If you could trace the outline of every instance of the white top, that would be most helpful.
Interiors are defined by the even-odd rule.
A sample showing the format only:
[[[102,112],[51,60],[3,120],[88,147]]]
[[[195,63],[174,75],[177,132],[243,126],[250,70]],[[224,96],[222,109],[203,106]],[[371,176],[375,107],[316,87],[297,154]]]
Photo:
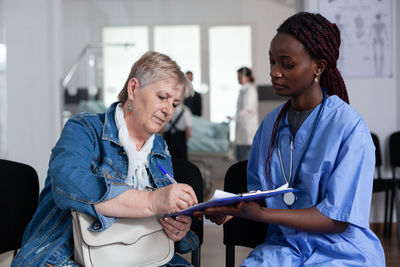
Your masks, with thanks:
[[[237,101],[237,109],[235,118],[236,120],[236,137],[235,142],[239,145],[251,145],[255,134],[258,128],[259,123],[258,116],[258,95],[257,91],[255,87],[252,83],[245,83],[240,90],[239,95]]]
[[[129,134],[124,117],[124,112],[122,108],[121,104],[118,104],[116,109],[115,116],[115,120],[118,131],[118,137],[121,144],[123,146],[128,158],[128,171],[125,183],[131,186],[136,189],[140,190],[144,190],[146,186],[150,186],[150,181],[146,169],[148,166],[148,156],[152,149],[155,136],[154,134],[149,137],[146,141],[142,148],[137,152],[136,147],[134,140],[129,136]]]
[[[184,111],[184,112],[179,120],[175,125],[175,128],[180,131],[185,131],[187,127],[192,127],[192,115],[189,109],[184,106],[181,104],[176,107],[175,112],[171,120],[164,126],[163,131],[166,132],[170,130],[171,126],[171,122],[175,121],[175,120],[181,112],[183,109]]]

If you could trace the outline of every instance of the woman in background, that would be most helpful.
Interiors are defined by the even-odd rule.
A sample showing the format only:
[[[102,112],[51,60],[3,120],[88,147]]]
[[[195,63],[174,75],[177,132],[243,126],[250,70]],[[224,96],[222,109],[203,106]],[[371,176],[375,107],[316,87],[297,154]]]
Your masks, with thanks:
[[[236,157],[238,161],[247,160],[250,152],[252,141],[257,130],[259,122],[258,119],[258,95],[257,90],[254,85],[254,80],[252,73],[250,69],[246,67],[243,67],[237,70],[238,77],[238,81],[241,87],[237,101],[237,106],[235,119],[236,121],[236,136],[235,140],[236,152]]]
[[[301,12],[290,17],[278,28],[277,33],[271,42],[269,51],[271,83],[277,95],[290,97],[288,102],[274,110],[265,117],[254,139],[248,164],[247,175],[248,190],[269,190],[285,184],[298,190],[297,194],[290,193],[266,199],[266,207],[262,207],[254,202],[240,203],[236,206],[212,208],[206,210],[205,214],[218,224],[225,223],[234,215],[257,221],[269,223],[268,233],[265,242],[254,249],[240,266],[385,266],[384,252],[378,239],[369,227],[369,219],[374,169],[374,147],[368,127],[359,114],[350,106],[345,84],[336,66],[339,55],[340,35],[338,27],[319,14]]]
[[[124,87],[119,95],[119,101],[112,104],[104,114],[78,114],[67,122],[57,143],[52,151],[47,178],[39,200],[39,205],[33,218],[24,233],[21,249],[13,261],[11,266],[78,266],[74,261],[73,235],[70,209],[89,214],[97,220],[90,227],[91,231],[106,231],[120,217],[151,217],[156,215],[177,212],[198,202],[192,187],[185,184],[172,183],[157,166],[159,164],[172,174],[172,163],[167,147],[162,137],[157,134],[172,117],[177,106],[182,102],[183,96],[193,94],[193,89],[178,65],[167,56],[156,52],[146,52],[133,66]],[[182,254],[196,249],[199,243],[197,236],[190,231],[191,216],[179,216],[175,218],[160,219],[160,222],[169,238],[176,242],[176,250]],[[176,253],[167,266],[191,266]]]

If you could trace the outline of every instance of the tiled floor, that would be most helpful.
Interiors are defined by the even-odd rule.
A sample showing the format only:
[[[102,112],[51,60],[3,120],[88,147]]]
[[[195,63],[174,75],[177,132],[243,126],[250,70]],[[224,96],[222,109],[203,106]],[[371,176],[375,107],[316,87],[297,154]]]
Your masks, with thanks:
[[[222,226],[218,226],[213,224],[205,224],[204,228],[204,232],[203,243],[201,249],[201,267],[221,267],[225,266],[225,245],[223,245],[223,231]],[[250,248],[240,247],[236,247],[235,252],[235,265],[238,266],[249,253],[251,250]],[[190,261],[190,255],[182,255],[189,261]]]

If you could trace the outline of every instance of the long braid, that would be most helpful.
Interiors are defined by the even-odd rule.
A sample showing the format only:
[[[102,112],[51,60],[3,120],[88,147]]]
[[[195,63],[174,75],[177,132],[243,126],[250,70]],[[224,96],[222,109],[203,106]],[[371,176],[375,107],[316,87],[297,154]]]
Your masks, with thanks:
[[[270,158],[272,157],[272,153],[274,149],[277,131],[278,127],[279,127],[279,123],[285,111],[289,106],[290,104],[290,100],[288,100],[283,107],[278,115],[273,127],[271,138],[268,148],[268,150],[266,162],[265,171],[267,179],[269,179],[270,175],[271,168],[270,163]]]
[[[348,104],[349,102],[348,93],[343,79],[339,71],[336,66],[336,63],[339,57],[340,37],[340,31],[336,24],[332,23],[321,15],[305,12],[300,12],[290,17],[279,26],[277,32],[291,35],[301,42],[306,50],[313,59],[324,59],[327,61],[327,65],[320,78],[320,85],[326,89],[328,95],[336,95]],[[289,102],[287,102],[275,122],[271,136],[270,143],[268,147],[267,157],[265,170],[267,179],[270,179],[270,160],[274,148],[277,131],[283,113]]]

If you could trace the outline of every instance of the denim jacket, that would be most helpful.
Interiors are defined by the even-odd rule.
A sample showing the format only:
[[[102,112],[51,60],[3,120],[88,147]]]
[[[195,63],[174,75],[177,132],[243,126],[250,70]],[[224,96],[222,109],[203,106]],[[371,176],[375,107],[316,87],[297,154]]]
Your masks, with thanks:
[[[67,122],[57,143],[52,151],[45,185],[40,195],[38,207],[33,218],[26,229],[23,237],[21,249],[13,261],[11,267],[43,266],[47,263],[54,265],[61,263],[73,255],[72,221],[70,211],[72,209],[89,214],[96,219],[95,223],[89,227],[91,231],[104,231],[115,222],[117,218],[102,216],[95,208],[94,204],[116,197],[132,187],[125,183],[128,166],[128,160],[125,152],[119,141],[114,116],[117,103],[113,103],[104,114],[89,114],[85,113],[77,115]],[[148,159],[150,176],[154,185],[158,188],[170,185],[170,181],[156,165],[159,164],[172,173],[172,163],[167,147],[161,136],[156,135]],[[198,237],[190,230],[187,235],[180,241],[176,243],[176,250],[181,253],[185,253],[197,248],[199,242]],[[184,259],[175,254],[168,266],[190,266]]]

